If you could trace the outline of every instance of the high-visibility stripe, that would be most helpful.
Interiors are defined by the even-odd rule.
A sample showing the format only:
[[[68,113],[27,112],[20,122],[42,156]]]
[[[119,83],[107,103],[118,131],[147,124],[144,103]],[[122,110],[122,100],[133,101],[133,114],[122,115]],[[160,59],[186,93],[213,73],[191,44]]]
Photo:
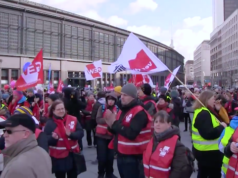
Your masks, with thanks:
[[[151,129],[147,130],[145,130],[140,132],[140,134],[149,133],[151,132]]]
[[[64,147],[58,147],[48,146],[52,149],[61,150],[66,150],[68,148]],[[73,146],[70,148],[73,149],[77,148],[78,144],[77,144]]]
[[[195,140],[192,142],[200,145],[209,145],[218,144],[218,141],[217,140],[213,141],[195,141]]]
[[[58,141],[63,141],[63,138],[59,138]],[[71,140],[69,137],[68,140]]]
[[[130,143],[126,142],[118,141],[118,145],[119,144],[130,146],[134,146],[132,145],[137,146],[142,145],[148,143],[149,143],[150,140],[146,140],[146,141],[135,143]]]
[[[100,127],[106,129],[108,128],[106,126],[98,125],[97,126],[98,127]]]
[[[143,164],[146,169],[152,168],[153,169],[162,171],[167,172],[171,170],[171,167],[167,168],[163,168],[151,165],[149,165]]]
[[[234,167],[228,166],[228,170],[229,169],[234,172],[235,172],[236,175],[238,175],[238,173]]]

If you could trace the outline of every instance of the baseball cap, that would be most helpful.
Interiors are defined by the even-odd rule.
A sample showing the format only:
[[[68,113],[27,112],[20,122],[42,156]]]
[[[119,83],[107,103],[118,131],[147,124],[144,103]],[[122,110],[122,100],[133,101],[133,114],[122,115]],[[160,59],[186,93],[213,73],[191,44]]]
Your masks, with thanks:
[[[27,128],[33,132],[34,134],[36,128],[34,120],[29,115],[25,114],[15,114],[17,115],[13,115],[5,121],[1,122],[0,123],[0,129],[7,127],[15,127],[21,125]]]

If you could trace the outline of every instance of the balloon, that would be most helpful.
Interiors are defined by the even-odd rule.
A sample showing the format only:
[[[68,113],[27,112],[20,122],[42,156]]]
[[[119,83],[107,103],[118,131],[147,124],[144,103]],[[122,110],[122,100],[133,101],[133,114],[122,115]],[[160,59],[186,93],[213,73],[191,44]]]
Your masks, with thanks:
[[[4,85],[4,89],[7,90],[10,88],[9,85],[5,84],[7,85]]]
[[[10,82],[11,89],[12,88],[14,88],[16,83],[16,81],[14,80]]]
[[[28,67],[31,63],[30,62],[26,62],[23,67],[23,72],[25,72]]]

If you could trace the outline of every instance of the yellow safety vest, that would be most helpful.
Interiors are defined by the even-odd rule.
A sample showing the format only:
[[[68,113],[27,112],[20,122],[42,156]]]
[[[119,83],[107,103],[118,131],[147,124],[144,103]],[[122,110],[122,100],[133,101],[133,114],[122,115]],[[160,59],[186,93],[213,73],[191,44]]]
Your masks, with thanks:
[[[235,130],[234,129],[230,127],[226,127],[225,129],[223,138],[221,139],[221,143],[223,146],[223,147],[227,146],[228,143]],[[229,157],[228,159],[224,154],[222,168],[222,172],[226,175],[229,161]],[[224,153],[224,149],[223,152]]]
[[[6,106],[4,104],[1,104],[1,109],[2,109]]]
[[[194,126],[197,116],[200,112],[204,110],[209,112],[211,116],[213,127],[214,128],[220,125],[216,118],[207,108],[203,107],[199,108],[201,109],[197,109],[194,111],[194,115],[192,123],[192,139],[194,148],[200,151],[204,151],[219,150],[218,143],[219,138],[212,140],[207,140],[202,137],[199,133],[198,131]]]

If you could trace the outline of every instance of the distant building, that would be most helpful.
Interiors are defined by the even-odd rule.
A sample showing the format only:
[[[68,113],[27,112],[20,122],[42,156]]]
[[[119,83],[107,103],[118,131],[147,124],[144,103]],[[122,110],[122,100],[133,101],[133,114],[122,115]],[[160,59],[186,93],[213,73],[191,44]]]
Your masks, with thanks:
[[[224,0],[213,0],[213,29],[214,29],[221,25],[224,21]]]
[[[192,60],[188,60],[185,64],[185,83],[189,85],[192,85],[194,82],[194,61]]]
[[[194,53],[194,79],[195,83],[199,86],[203,86],[206,83],[210,83],[210,69],[211,71],[210,64],[210,42],[209,40],[205,40],[197,47]]]

